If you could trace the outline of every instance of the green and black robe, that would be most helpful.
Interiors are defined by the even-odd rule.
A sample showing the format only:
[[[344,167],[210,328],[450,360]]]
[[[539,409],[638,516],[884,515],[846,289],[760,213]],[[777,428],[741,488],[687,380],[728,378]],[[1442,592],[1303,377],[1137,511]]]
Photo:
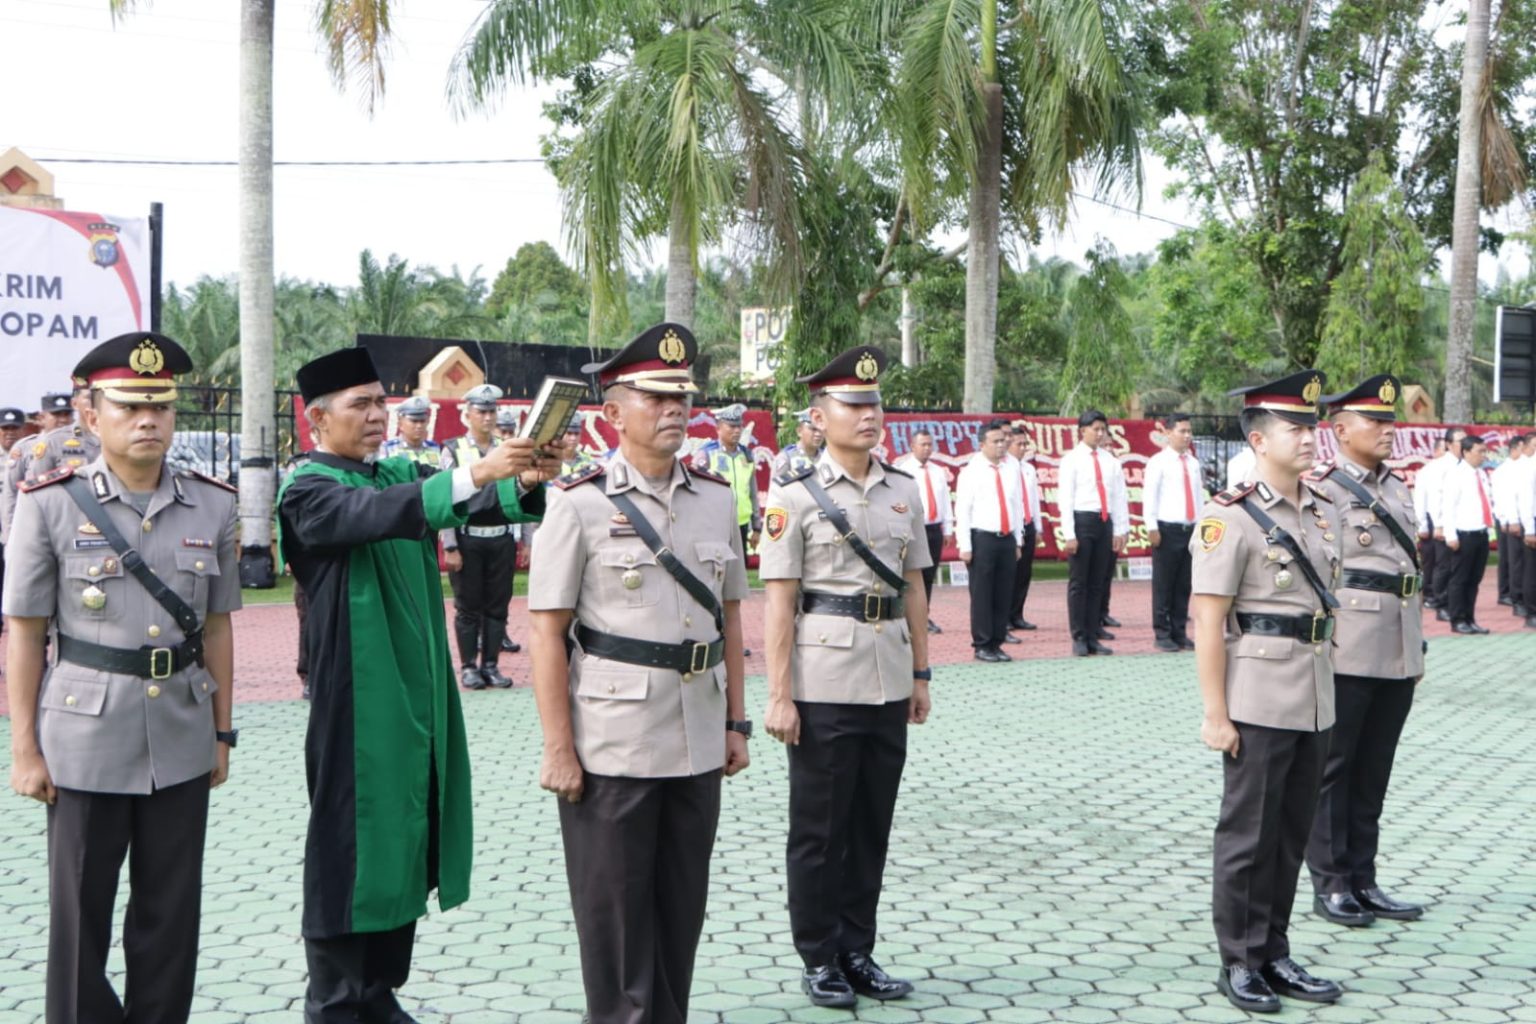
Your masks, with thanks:
[[[470,772],[463,716],[452,668],[436,554],[436,530],[463,524],[468,506],[452,503],[452,477],[397,457],[366,464],[318,451],[286,481],[279,495],[279,547],[309,599],[309,680],[313,694],[305,756],[311,813],[305,852],[302,934],[309,939],[391,930],[421,918],[434,887],[443,910],[468,899],[472,840]],[[504,481],[493,488],[511,522],[536,521],[543,502],[542,487],[519,500],[515,481]]]

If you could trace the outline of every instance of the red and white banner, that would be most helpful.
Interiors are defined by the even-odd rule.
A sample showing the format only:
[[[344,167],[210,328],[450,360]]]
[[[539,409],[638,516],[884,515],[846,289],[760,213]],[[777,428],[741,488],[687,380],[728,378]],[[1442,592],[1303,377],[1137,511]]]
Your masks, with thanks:
[[[119,217],[89,212],[0,207],[0,405],[36,411],[42,394],[69,390],[71,369],[90,348],[119,334],[150,327],[150,231],[148,218]]]

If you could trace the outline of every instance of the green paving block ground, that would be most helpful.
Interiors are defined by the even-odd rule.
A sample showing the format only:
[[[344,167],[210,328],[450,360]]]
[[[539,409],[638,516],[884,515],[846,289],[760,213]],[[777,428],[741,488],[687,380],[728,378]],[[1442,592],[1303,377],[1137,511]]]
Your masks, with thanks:
[[[1197,743],[1199,709],[1189,657],[1141,657],[940,667],[931,724],[914,730],[887,876],[878,959],[919,984],[915,998],[881,1007],[866,1001],[856,1014],[807,1008],[799,992],[782,893],[786,756],[769,738],[753,740],[753,768],[727,783],[706,929],[695,981],[691,1022],[1105,1022],[1145,1024],[1242,1019],[1212,991],[1216,965],[1208,908],[1210,834],[1220,789],[1220,761]],[[1383,832],[1382,882],[1397,894],[1434,903],[1421,922],[1348,930],[1322,924],[1302,909],[1291,926],[1295,955],[1349,990],[1340,1005],[1319,1009],[1288,1001],[1280,1022],[1536,1021],[1536,828],[1530,825],[1536,781],[1536,638],[1519,634],[1436,643],[1405,734]],[[414,973],[402,1000],[423,1022],[574,1024],[583,1003],[553,802],[536,787],[539,741],[531,693],[522,690],[464,695],[475,764],[477,850],[472,903],[421,923]],[[297,1021],[305,973],[298,924],[305,803],[301,749],[306,707],[296,702],[239,706],[242,739],[231,783],[216,794],[210,829],[196,1021],[209,1023]],[[40,1021],[46,924],[44,813],[11,796],[0,827],[0,1024]],[[759,678],[749,685],[749,706],[759,714],[765,690]]]

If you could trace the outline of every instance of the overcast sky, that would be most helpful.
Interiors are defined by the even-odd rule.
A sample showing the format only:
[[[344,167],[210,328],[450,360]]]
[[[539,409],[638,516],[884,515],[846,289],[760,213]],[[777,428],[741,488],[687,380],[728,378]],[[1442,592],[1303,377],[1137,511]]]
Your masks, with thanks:
[[[68,208],[124,215],[143,214],[155,199],[166,204],[165,279],[185,285],[201,274],[231,274],[237,266],[237,173],[235,167],[148,167],[72,164],[45,159],[71,157],[230,160],[237,158],[238,4],[235,0],[153,0],[114,26],[105,0],[0,0],[0,65],[8,89],[0,130],[0,149],[13,144],[48,164]],[[468,167],[278,168],[275,173],[276,264],[279,275],[343,284],[355,282],[359,250],[401,254],[413,263],[481,270],[490,279],[522,243],[546,239],[566,254],[557,187],[542,163]],[[385,96],[370,119],[355,93],[341,93],[332,83],[310,20],[315,0],[277,0],[274,147],[276,160],[368,160],[538,158],[540,137],[549,127],[540,110],[552,87],[509,92],[496,112],[455,119],[444,97],[449,62],[484,4],[477,0],[396,0]],[[1047,240],[1040,253],[1079,260],[1098,234],[1109,238],[1123,254],[1147,251],[1194,216],[1182,204],[1161,199],[1169,172],[1149,160],[1142,217],[1080,200],[1064,235]],[[1491,280],[1497,267],[1485,258],[1481,274]]]

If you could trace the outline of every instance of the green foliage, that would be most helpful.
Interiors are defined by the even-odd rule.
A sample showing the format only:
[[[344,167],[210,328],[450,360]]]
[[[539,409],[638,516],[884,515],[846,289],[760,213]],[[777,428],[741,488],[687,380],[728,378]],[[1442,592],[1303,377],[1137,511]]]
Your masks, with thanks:
[[[1068,349],[1057,390],[1060,415],[1073,416],[1088,408],[1098,408],[1112,415],[1127,413],[1135,392],[1142,359],[1135,343],[1135,332],[1123,302],[1133,290],[1112,245],[1101,238],[1086,254],[1087,269],[1072,285],[1066,316]]]
[[[549,310],[564,307],[584,307],[587,291],[584,280],[570,268],[548,242],[538,241],[522,245],[494,281],[486,305],[487,315],[499,318],[513,305]]]
[[[1409,378],[1426,352],[1418,322],[1425,304],[1422,282],[1430,259],[1418,229],[1406,212],[1404,201],[1377,159],[1361,174],[1344,215],[1341,269],[1330,290],[1317,365],[1342,387],[1372,374],[1388,372]]]

